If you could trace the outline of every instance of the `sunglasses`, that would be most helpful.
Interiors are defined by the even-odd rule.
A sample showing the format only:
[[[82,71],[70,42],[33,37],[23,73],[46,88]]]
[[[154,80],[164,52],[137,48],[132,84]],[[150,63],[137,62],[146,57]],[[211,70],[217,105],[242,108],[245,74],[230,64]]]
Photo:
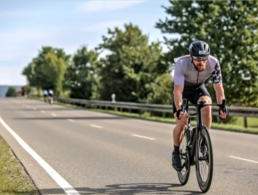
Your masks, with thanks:
[[[206,61],[207,60],[209,56],[199,57],[201,56],[192,56],[193,60],[200,61]]]

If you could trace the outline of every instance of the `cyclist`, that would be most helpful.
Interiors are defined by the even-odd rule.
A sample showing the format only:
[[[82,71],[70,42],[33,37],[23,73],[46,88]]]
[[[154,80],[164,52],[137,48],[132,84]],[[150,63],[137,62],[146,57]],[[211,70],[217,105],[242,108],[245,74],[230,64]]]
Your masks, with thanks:
[[[48,96],[48,92],[49,91],[45,90],[43,91],[44,97],[45,102],[47,102]]]
[[[174,116],[176,120],[176,125],[173,132],[174,146],[174,150],[172,154],[172,165],[175,170],[179,171],[183,168],[181,162],[179,154],[179,147],[180,143],[184,130],[186,124],[188,119],[187,115],[187,111],[183,114],[181,107],[183,98],[189,99],[192,104],[196,104],[201,101],[206,101],[207,105],[212,103],[211,97],[209,93],[204,85],[204,83],[211,75],[213,80],[213,86],[216,93],[216,99],[218,104],[221,104],[223,99],[225,99],[224,90],[222,82],[222,76],[219,61],[215,57],[210,55],[210,47],[206,42],[202,41],[196,41],[191,43],[189,47],[189,55],[182,56],[176,59],[175,58],[176,64],[174,74],[173,104],[173,110]],[[202,112],[203,124],[210,130],[212,119],[212,115],[211,106],[206,107],[202,108]],[[220,108],[219,112],[220,118],[225,119],[227,116],[226,112],[224,113]]]
[[[50,103],[51,105],[53,102],[53,96],[54,94],[52,89],[51,88],[48,92]]]

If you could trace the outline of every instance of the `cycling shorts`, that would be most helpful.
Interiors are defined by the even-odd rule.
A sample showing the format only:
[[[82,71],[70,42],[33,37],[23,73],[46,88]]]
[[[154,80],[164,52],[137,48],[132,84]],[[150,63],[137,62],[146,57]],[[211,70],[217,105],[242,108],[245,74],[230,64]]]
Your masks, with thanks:
[[[198,87],[198,88],[194,90],[184,89],[183,93],[182,94],[182,98],[187,98],[185,99],[191,100],[189,101],[193,104],[197,104],[198,101],[200,97],[204,96],[208,96],[211,97],[208,91],[204,85],[203,83],[202,85]],[[174,92],[173,95],[173,112],[174,114],[177,110],[176,107],[174,103]],[[187,109],[188,111],[188,108]]]

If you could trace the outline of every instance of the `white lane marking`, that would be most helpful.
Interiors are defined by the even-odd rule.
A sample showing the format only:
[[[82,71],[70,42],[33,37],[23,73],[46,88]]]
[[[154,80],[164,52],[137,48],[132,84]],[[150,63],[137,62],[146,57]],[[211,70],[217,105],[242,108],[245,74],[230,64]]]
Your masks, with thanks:
[[[43,110],[40,111],[43,113],[45,113],[45,111]]]
[[[52,116],[58,116],[54,113],[52,113]]]
[[[148,137],[135,134],[132,134],[132,136],[133,136],[146,139],[153,140],[157,140],[154,138]]]
[[[90,126],[98,128],[102,128],[102,127],[97,125],[91,124]]]
[[[53,168],[36,153],[28,144],[24,141],[5,123],[1,117],[0,116],[0,121],[1,123],[17,141],[25,150],[26,151],[36,160],[39,164],[55,181],[65,192],[66,194],[71,195],[80,195],[69,183],[56,172]]]
[[[75,121],[72,119],[67,119],[68,121],[73,122]]]
[[[254,163],[258,164],[258,162],[256,161],[251,160],[238,157],[232,156],[228,156],[231,158],[235,158],[236,159],[245,161]]]

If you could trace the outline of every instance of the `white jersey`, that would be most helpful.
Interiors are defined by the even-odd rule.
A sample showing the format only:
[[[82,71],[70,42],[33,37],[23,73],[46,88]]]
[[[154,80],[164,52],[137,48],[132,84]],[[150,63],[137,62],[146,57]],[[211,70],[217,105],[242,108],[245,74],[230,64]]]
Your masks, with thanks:
[[[51,90],[49,90],[49,94],[52,94],[53,96],[53,91]]]

